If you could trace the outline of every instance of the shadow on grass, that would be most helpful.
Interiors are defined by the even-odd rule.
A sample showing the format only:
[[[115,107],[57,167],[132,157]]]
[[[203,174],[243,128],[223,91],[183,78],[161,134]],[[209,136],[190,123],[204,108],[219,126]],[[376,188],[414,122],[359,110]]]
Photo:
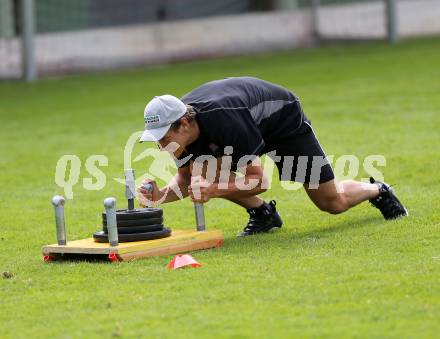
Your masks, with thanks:
[[[103,255],[101,254],[83,254],[69,253],[66,253],[62,254],[51,254],[52,258],[49,263],[52,264],[57,264],[67,262],[77,262],[98,263],[112,263],[109,259],[108,254]]]
[[[261,246],[271,246],[282,247],[294,244],[300,244],[310,240],[311,239],[320,239],[328,237],[336,233],[343,233],[356,228],[360,228],[378,225],[383,223],[383,218],[378,216],[375,217],[367,216],[363,218],[352,220],[347,220],[328,225],[329,226],[298,232],[292,231],[287,227],[267,233],[244,238],[236,238],[234,237],[225,239],[225,245],[224,249],[230,253],[246,251],[253,251],[257,248],[261,248]]]

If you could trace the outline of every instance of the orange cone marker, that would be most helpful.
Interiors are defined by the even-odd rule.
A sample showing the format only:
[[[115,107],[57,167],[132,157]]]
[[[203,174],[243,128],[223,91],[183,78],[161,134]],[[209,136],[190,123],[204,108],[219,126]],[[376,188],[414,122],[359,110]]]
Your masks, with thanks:
[[[177,254],[170,262],[167,267],[169,269],[176,269],[181,268],[186,266],[195,267],[199,267],[202,265],[196,261],[191,255],[187,254]]]

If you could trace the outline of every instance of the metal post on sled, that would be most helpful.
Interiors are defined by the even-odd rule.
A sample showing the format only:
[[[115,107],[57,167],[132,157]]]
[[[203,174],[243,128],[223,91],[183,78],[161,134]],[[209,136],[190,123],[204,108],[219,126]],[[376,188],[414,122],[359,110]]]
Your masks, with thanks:
[[[194,203],[195,214],[196,222],[196,230],[200,232],[201,231],[206,231],[205,217],[204,214],[204,207],[202,203]]]
[[[116,205],[116,199],[112,197],[111,197],[104,199],[104,207],[106,211],[106,217],[108,234],[108,238],[110,246],[118,246],[118,232],[117,228]]]
[[[64,212],[64,208],[65,200],[63,196],[57,195],[52,198],[52,203],[54,207],[56,226],[56,231],[57,241],[58,245],[66,245],[67,242],[66,231]]]
[[[130,211],[134,209],[135,189],[135,177],[134,170],[132,169],[128,169],[124,171],[125,177],[125,195],[128,201],[128,211]]]

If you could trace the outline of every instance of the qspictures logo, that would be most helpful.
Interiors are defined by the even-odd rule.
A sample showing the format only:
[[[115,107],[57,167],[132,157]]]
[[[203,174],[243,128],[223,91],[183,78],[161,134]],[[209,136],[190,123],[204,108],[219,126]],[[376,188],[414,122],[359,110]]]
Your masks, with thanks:
[[[262,159],[253,155],[243,155],[236,163],[232,162],[234,151],[232,146],[227,146],[222,149],[216,149],[218,154],[222,153],[221,158],[210,154],[194,157],[191,153],[182,159],[177,159],[172,155],[180,146],[176,143],[171,143],[164,148],[148,147],[136,156],[133,155],[134,149],[143,131],[138,131],[130,135],[126,141],[122,156],[124,161],[124,168],[121,168],[121,175],[125,169],[132,168],[135,163],[145,162],[146,173],[137,173],[136,184],[137,188],[146,179],[158,180],[168,183],[177,196],[182,199],[183,195],[178,186],[172,184],[177,168],[192,160],[192,166],[191,177],[197,177],[203,174],[208,184],[217,183],[226,189],[232,180],[240,190],[251,190],[261,183],[257,180],[249,180],[245,186],[239,178],[246,174],[246,169],[249,164],[262,166],[264,170],[264,179],[261,184],[263,189],[271,189],[272,180],[277,163],[283,163],[279,174],[281,187],[286,190],[296,190],[301,188],[307,171],[310,171],[310,188],[318,188],[322,166],[331,165],[336,178],[340,181],[357,178],[361,170],[368,175],[360,180],[368,183],[368,177],[372,176],[383,182],[384,177],[379,168],[386,167],[386,158],[382,155],[369,155],[362,159],[354,155],[342,155],[337,157],[330,155],[325,157],[317,156],[278,156],[274,150]],[[60,157],[55,168],[55,184],[63,190],[67,199],[73,199],[75,187],[81,184],[85,190],[101,190],[105,188],[107,183],[107,176],[103,169],[109,166],[109,158],[103,154],[93,154],[87,157],[84,162],[77,155],[68,154]],[[125,178],[118,177],[112,179],[125,187]],[[80,183],[81,174],[86,172]]]

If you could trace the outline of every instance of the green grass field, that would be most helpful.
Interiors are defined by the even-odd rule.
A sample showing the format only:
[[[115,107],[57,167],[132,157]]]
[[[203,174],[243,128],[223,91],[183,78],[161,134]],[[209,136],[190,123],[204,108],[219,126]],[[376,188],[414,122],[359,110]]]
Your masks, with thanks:
[[[440,115],[440,38],[404,42],[395,46],[379,43],[333,47],[179,64],[155,68],[42,80],[35,84],[0,83],[0,188],[0,265],[3,276],[0,280],[0,337],[48,337],[63,338],[94,337],[233,337],[237,338],[254,337],[437,337],[440,330]],[[118,264],[73,262],[47,264],[42,262],[41,245],[55,242],[53,209],[50,203],[52,195],[65,193],[54,182],[55,165],[63,154],[77,154],[83,163],[79,184],[73,187],[74,199],[65,204],[69,240],[87,237],[99,227],[103,199],[113,194],[122,205],[124,198],[123,187],[112,179],[123,175],[123,147],[130,133],[143,129],[142,113],[145,104],[154,95],[166,93],[181,95],[205,81],[237,75],[253,75],[285,86],[299,95],[327,153],[335,155],[354,154],[361,159],[370,154],[383,154],[388,161],[383,171],[386,181],[395,184],[399,196],[409,209],[410,218],[391,222],[384,221],[377,210],[365,203],[341,215],[333,216],[319,211],[308,199],[304,191],[284,191],[277,182],[263,196],[275,200],[286,225],[278,232],[243,239],[234,237],[248,220],[245,211],[227,201],[211,200],[206,207],[207,227],[223,229],[226,243],[221,249],[193,253],[203,268],[174,271],[165,270],[171,256]],[[84,169],[84,161],[92,154],[105,154],[109,160],[108,167],[102,168],[107,178],[105,189],[89,192],[82,187],[82,178],[90,176]],[[167,225],[173,228],[193,228],[194,218],[190,200],[163,205]],[[144,160],[133,164],[138,173],[145,172],[148,162]],[[138,154],[147,146],[137,145],[133,154]],[[357,178],[366,177],[362,171]]]

